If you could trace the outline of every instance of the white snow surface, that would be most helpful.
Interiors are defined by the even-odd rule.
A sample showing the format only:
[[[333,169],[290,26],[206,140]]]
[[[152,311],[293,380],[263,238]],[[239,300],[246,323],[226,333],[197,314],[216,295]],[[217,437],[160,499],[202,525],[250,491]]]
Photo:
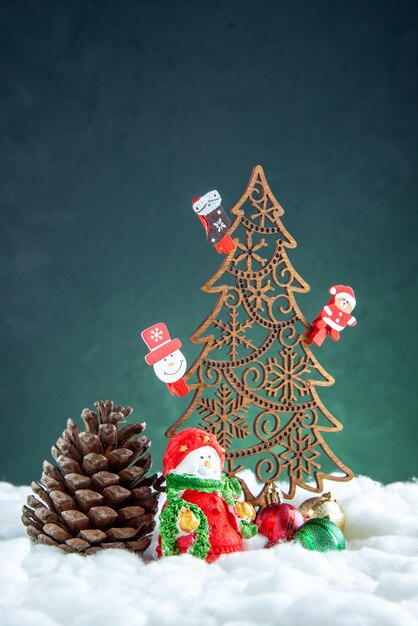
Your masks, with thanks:
[[[0,482],[0,626],[7,626],[181,626],[254,626],[258,625],[319,626],[329,625],[356,626],[411,626],[418,623],[418,481],[382,485],[366,477],[359,477],[348,483],[328,482],[323,487],[338,498],[345,510],[347,547],[346,551],[322,553],[305,550],[294,542],[281,544],[271,549],[256,549],[223,557],[211,565],[188,554],[145,563],[137,555],[120,550],[105,550],[90,557],[64,553],[57,548],[31,544],[20,520],[21,508],[30,489]],[[300,491],[292,504],[299,504],[313,493]],[[251,483],[252,476],[245,475],[247,482]]]

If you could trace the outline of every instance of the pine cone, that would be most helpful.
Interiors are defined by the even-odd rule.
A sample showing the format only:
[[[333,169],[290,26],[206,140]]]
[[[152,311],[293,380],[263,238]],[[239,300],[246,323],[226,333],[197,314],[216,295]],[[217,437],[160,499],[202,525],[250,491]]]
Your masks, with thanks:
[[[151,456],[146,452],[151,444],[145,435],[137,436],[145,430],[145,423],[120,425],[132,412],[132,408],[118,406],[109,401],[94,403],[99,415],[88,409],[84,409],[81,415],[86,429],[82,433],[72,419],[68,420],[66,429],[51,450],[58,466],[44,461],[41,481],[32,483],[31,487],[36,496],[29,495],[23,510],[22,520],[31,539],[40,543],[57,546],[68,552],[93,553],[103,548],[124,548],[141,553],[149,547],[155,523],[154,519],[158,508],[158,494],[153,488],[157,480],[157,475],[144,478],[151,465]]]

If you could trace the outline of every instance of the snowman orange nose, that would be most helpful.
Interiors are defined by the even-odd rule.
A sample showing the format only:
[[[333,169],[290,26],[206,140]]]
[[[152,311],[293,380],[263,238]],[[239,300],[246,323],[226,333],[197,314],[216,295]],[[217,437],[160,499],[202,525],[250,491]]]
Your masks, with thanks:
[[[174,362],[171,362],[167,364],[169,365],[167,366],[172,367],[175,363]]]
[[[206,460],[204,463],[204,466],[210,469],[212,468],[212,465],[210,460]]]

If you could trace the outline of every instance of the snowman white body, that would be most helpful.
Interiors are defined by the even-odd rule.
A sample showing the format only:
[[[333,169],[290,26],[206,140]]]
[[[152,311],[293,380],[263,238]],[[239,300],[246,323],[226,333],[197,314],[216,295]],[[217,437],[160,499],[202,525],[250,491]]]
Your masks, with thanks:
[[[171,394],[180,396],[184,395],[189,391],[183,377],[187,368],[187,363],[184,355],[180,350],[176,350],[157,362],[152,366],[156,375],[161,381],[165,383],[168,389]]]
[[[187,365],[185,357],[180,350],[176,350],[164,358],[156,362],[153,366],[154,371],[157,377],[162,381],[166,383],[172,383],[176,382],[182,378],[186,371]]]
[[[221,480],[221,463],[218,455],[212,447],[208,446],[203,446],[189,453],[184,459],[176,468],[172,470],[172,474],[194,476],[199,478],[208,480],[212,479],[217,480]]]

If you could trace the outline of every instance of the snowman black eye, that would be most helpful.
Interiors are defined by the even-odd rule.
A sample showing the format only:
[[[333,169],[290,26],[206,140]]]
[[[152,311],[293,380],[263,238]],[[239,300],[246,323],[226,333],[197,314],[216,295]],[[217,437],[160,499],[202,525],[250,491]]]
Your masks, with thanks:
[[[199,457],[202,459],[205,457],[201,456]]]
[[[168,361],[166,360],[168,359],[164,358],[164,362]]]

